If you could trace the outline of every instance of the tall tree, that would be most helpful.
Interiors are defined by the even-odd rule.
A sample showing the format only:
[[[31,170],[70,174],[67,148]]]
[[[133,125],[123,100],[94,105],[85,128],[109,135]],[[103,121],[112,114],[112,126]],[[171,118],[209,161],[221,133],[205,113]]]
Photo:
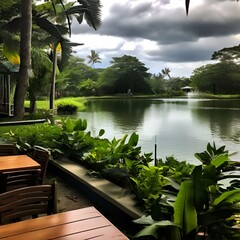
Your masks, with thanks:
[[[171,70],[169,68],[166,68],[162,69],[162,75],[164,76],[168,76],[169,80],[171,78],[170,74]]]
[[[84,18],[88,25],[96,30],[97,30],[101,23],[101,10],[100,12],[101,5],[99,0],[91,1],[93,0],[78,0],[79,5],[74,4],[77,2],[67,3],[67,8],[63,5],[62,1],[47,1],[46,5],[43,6],[42,11],[40,11],[41,7],[35,7],[34,12],[33,19],[32,16],[32,4],[31,7],[31,11],[28,7],[28,4],[33,1],[25,1],[21,1],[23,11],[24,10],[30,10],[29,15],[31,17],[22,17],[20,20],[23,21],[22,26],[24,26],[21,31],[24,31],[21,36],[26,36],[27,30],[29,34],[30,44],[31,42],[31,30],[26,23],[28,19],[33,20],[35,24],[49,33],[54,40],[52,45],[53,47],[53,58],[52,90],[50,96],[50,105],[52,109],[54,107],[55,87],[55,80],[57,65],[57,55],[56,50],[60,42],[62,49],[69,49],[70,45],[69,40],[65,39],[66,33],[71,34],[70,26],[71,26],[70,16],[75,16],[80,25]],[[31,49],[31,45],[29,45],[29,41],[26,41],[26,37],[25,37],[22,43],[24,43],[20,48],[21,58],[23,59],[21,62],[19,79],[17,87],[16,87],[14,104],[16,104],[16,113],[18,118],[23,117],[24,113],[24,97],[26,92],[28,76],[25,74],[30,72],[25,69],[29,69],[31,56],[24,49]],[[8,24],[12,26],[16,26],[20,23],[19,19],[20,18],[16,17]],[[54,16],[48,12],[51,7],[57,16],[56,18],[51,17]],[[26,65],[26,60],[28,57],[28,62]],[[60,4],[61,8],[58,6]],[[59,19],[61,19],[60,24]],[[24,78],[21,77],[24,75]],[[22,13],[26,13],[26,11]]]
[[[21,0],[21,24],[20,47],[20,66],[18,78],[14,98],[14,114],[17,119],[22,119],[25,113],[24,104],[25,96],[28,84],[29,75],[31,66],[31,44],[32,22],[32,1],[30,0]]]
[[[111,67],[113,76],[115,76],[115,84],[114,82],[115,93],[128,93],[129,91],[133,93],[149,93],[151,90],[149,84],[145,80],[151,76],[148,72],[148,68],[145,67],[144,63],[140,62],[137,58],[129,55],[125,55],[121,57],[113,57],[113,60],[111,61],[112,65]]]
[[[29,78],[28,97],[30,101],[30,113],[34,113],[36,111],[37,107],[37,98],[41,92],[41,94],[48,92],[49,90],[49,78],[51,73],[52,67],[51,61],[50,60],[45,50],[40,48],[32,48],[32,64],[33,76]]]
[[[211,59],[213,60],[226,61],[232,61],[239,64],[240,62],[240,45],[236,46],[227,48],[224,48],[218,51],[214,52]]]
[[[223,61],[225,62],[220,62],[216,64],[209,64],[201,67],[194,70],[192,77],[191,75],[192,84],[195,88],[202,92],[206,92],[214,94],[235,94],[240,92],[240,70],[238,65],[232,62],[227,62]]]
[[[99,55],[95,50],[91,50],[91,54],[87,56],[88,60],[89,58],[88,63],[91,64],[91,67],[94,67],[94,64],[97,63],[101,63],[101,59]]]
[[[101,5],[100,0],[78,0],[78,5],[74,2],[69,2],[65,4],[63,1],[59,1],[58,4],[53,5],[54,9],[49,3],[43,3],[42,8],[38,7],[42,10],[42,14],[46,14],[46,10],[45,6],[47,6],[49,10],[55,10],[53,11],[49,11],[48,17],[52,23],[61,25],[68,28],[68,33],[70,37],[71,33],[71,21],[74,16],[77,20],[80,25],[84,18],[88,25],[96,30],[100,27],[101,23]],[[50,101],[50,109],[54,109],[55,89],[56,74],[57,64],[57,52],[56,50],[59,44],[60,44],[64,47],[63,43],[66,43],[66,40],[62,38],[56,38],[52,45],[52,57],[53,67],[51,80]]]

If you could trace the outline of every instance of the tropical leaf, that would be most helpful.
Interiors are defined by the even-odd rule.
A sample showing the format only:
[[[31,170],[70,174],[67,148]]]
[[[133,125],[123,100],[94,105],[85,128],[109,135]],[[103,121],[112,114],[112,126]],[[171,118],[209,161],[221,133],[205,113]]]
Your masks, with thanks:
[[[144,215],[140,218],[132,221],[134,222],[134,223],[146,225],[150,225],[155,223],[155,222],[150,215],[146,216],[147,215]]]
[[[3,49],[3,54],[8,60],[10,62],[13,64],[18,65],[20,64],[19,47],[19,40],[15,38],[7,37],[4,42]]]
[[[194,188],[193,184],[194,183],[189,180],[187,181],[186,181],[181,184],[181,188],[177,196],[177,197],[176,201],[174,205],[174,222],[181,227],[182,230],[184,235],[188,235],[191,231],[197,227],[197,213],[194,204]]]
[[[47,19],[45,18],[35,17],[33,20],[40,28],[44,30],[50,34],[55,37],[56,41],[59,43],[62,38],[63,34],[67,34],[68,33],[68,29],[65,27],[60,25],[56,25],[52,23]]]
[[[217,168],[221,166],[223,164],[229,160],[227,159],[229,159],[227,154],[223,154],[219,155],[212,160],[211,163],[213,165]]]
[[[193,178],[194,192],[194,201],[195,207],[198,212],[202,212],[203,210],[207,210],[209,207],[209,197],[204,185],[204,184],[202,181],[202,167],[201,165],[195,167],[192,174]]]
[[[237,190],[228,191],[223,193],[222,195],[215,199],[213,204],[215,205],[219,205],[221,203],[226,202],[230,203],[239,202],[240,200],[240,189],[235,189]]]
[[[167,231],[168,237],[167,239],[170,240],[180,240],[182,239],[181,236],[179,229],[176,225],[176,224],[170,221],[158,221],[160,222],[156,222],[146,227],[135,235],[133,239],[137,239],[138,238],[147,236],[151,236],[159,240],[161,239],[165,239],[165,236],[161,236],[164,238],[159,238],[159,235],[161,235],[161,229],[159,234],[159,229],[162,228],[171,227],[171,231]],[[171,234],[172,232],[173,234],[173,235]]]
[[[99,131],[99,135],[98,133],[99,137],[100,137],[104,135],[105,131],[106,130],[102,129]]]
[[[137,146],[139,137],[135,132],[133,132],[130,137],[128,143],[130,146]]]
[[[89,26],[94,28],[96,31],[101,25],[101,10],[102,4],[101,6],[100,0],[78,0],[78,1],[83,7],[87,9],[87,10],[84,15],[84,17],[86,21]]]

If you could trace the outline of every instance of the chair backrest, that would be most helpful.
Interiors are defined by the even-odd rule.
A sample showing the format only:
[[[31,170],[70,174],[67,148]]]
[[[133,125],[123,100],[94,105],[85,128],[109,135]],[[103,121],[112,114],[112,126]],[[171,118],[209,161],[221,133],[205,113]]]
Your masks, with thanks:
[[[19,188],[30,186],[33,186],[38,184],[39,178],[41,171],[40,169],[31,169],[29,170],[24,170],[14,171],[4,172],[0,173],[0,183],[1,181],[0,188],[0,193],[1,193]]]
[[[14,190],[0,194],[0,224],[4,224],[18,220],[21,220],[21,218],[32,217],[36,217],[40,214],[45,214],[49,215],[57,212],[57,207],[56,184],[55,182],[51,185],[40,185],[22,188]]]
[[[18,151],[15,143],[8,143],[10,144],[4,143],[0,143],[0,156],[13,155],[17,155],[18,153]]]
[[[47,169],[48,163],[50,159],[50,152],[46,149],[42,147],[38,146],[34,146],[33,150],[33,154],[32,158],[36,161],[41,165],[41,173],[39,179],[39,184],[43,184],[43,180],[44,181]]]

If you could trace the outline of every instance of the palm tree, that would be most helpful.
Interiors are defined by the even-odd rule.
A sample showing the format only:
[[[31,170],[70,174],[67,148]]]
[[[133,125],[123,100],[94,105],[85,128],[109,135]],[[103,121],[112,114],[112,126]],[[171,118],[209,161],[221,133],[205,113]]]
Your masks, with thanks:
[[[71,17],[74,16],[78,21],[80,25],[84,18],[88,25],[96,30],[100,27],[101,23],[101,7],[100,0],[78,0],[79,5],[74,4],[77,2],[71,2],[64,5],[63,1],[59,0],[58,7],[54,1],[48,1],[42,4],[47,4],[43,7],[39,6],[34,6],[34,15],[32,15],[32,1],[29,0],[25,1],[21,0],[22,13],[22,18],[16,17],[9,22],[9,25],[16,26],[22,23],[21,35],[22,41],[21,39],[20,55],[21,61],[19,75],[19,80],[16,89],[14,99],[15,111],[15,115],[20,118],[24,116],[24,102],[28,81],[31,55],[30,51],[31,47],[31,38],[32,24],[33,22],[41,28],[50,34],[49,39],[51,39],[53,68],[51,80],[52,84],[50,96],[50,107],[52,110],[54,106],[55,90],[55,81],[57,69],[57,54],[56,50],[60,43],[62,49],[69,53],[71,46],[77,44],[71,44],[69,40],[65,38],[66,34],[71,35]],[[50,10],[55,13],[55,19]],[[63,52],[62,54],[62,59],[65,59]],[[15,33],[17,28],[15,27]],[[19,21],[20,19],[23,23]]]
[[[89,66],[94,67],[94,64],[97,63],[101,63],[101,59],[99,55],[95,50],[91,50],[91,54],[87,56],[88,60],[89,58],[88,63],[92,65]]]
[[[32,0],[21,0],[21,23],[20,46],[20,66],[18,78],[14,98],[14,113],[15,117],[19,119],[23,118],[23,117],[25,113],[24,104],[25,96],[28,84],[29,75],[31,63],[31,44],[32,22]]]
[[[87,24],[92,27],[96,30],[100,27],[101,23],[101,5],[100,0],[94,0],[96,1],[88,0],[78,0],[79,5],[76,5],[75,2],[70,2],[64,5],[63,1],[60,1],[59,4],[49,5],[48,2],[42,4],[44,5],[48,4],[51,8],[47,9],[49,10],[47,18],[49,18],[55,25],[59,24],[63,27],[67,28],[67,31],[70,37],[71,35],[71,23],[72,17],[76,18],[80,25],[85,18]],[[53,65],[51,81],[50,100],[50,109],[54,109],[55,91],[56,72],[57,66],[57,48],[60,43],[62,48],[66,48],[67,44],[69,47],[70,42],[62,36],[55,38],[52,44],[52,59]],[[57,30],[52,28],[49,32],[48,29],[46,29],[50,34],[55,32]],[[46,8],[42,8],[43,11],[42,14],[44,17],[46,14]],[[54,11],[50,11],[53,5]],[[41,10],[41,6],[37,8]],[[61,29],[58,30],[61,31]],[[46,25],[42,26],[43,27]]]
[[[162,75],[164,76],[168,76],[169,80],[171,78],[170,74],[171,70],[169,68],[166,68],[162,69]]]

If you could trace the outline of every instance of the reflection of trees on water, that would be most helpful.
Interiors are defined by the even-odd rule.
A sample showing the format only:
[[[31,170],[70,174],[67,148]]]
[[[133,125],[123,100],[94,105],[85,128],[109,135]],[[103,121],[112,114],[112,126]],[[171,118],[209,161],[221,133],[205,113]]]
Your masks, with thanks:
[[[152,102],[147,100],[145,101],[134,99],[113,99],[109,100],[105,99],[107,100],[102,100],[90,101],[88,104],[88,111],[99,112],[106,112],[111,115],[112,119],[118,124],[116,125],[123,126],[125,130],[127,128],[126,127],[130,129],[134,128],[135,129],[142,124],[144,115],[146,110],[151,106]]]
[[[239,102],[229,101],[212,101],[214,102],[209,102],[203,106],[199,108],[193,108],[192,111],[193,117],[195,117],[194,121],[201,121],[208,122],[213,136],[215,135],[222,140],[227,140],[233,142],[240,142],[240,120],[239,122],[240,116]]]

